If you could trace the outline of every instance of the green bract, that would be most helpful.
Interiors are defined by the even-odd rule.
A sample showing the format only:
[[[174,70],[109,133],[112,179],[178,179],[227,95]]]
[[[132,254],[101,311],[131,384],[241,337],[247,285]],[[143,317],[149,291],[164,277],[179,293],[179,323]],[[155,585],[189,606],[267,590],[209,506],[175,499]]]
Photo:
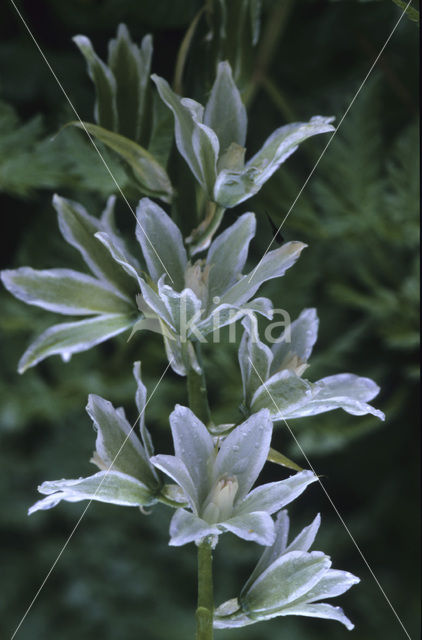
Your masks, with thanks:
[[[300,495],[308,485],[318,479],[311,471],[303,471],[282,481],[265,484],[251,490],[268,456],[272,432],[272,424],[267,410],[262,410],[237,427],[222,442],[218,448],[204,424],[188,408],[178,405],[169,417],[176,456],[158,455],[151,458],[151,462],[175,481],[183,490],[191,510],[177,509],[170,524],[170,545],[179,546],[192,541],[199,542],[208,536],[218,536],[227,530],[242,538],[266,545],[272,544],[275,536],[274,524],[271,515]]]
[[[228,600],[215,611],[214,628],[239,627],[280,616],[297,615],[337,620],[351,630],[354,626],[339,607],[335,607],[318,601],[340,595],[359,582],[359,578],[347,572],[331,569],[331,559],[322,552],[308,552],[314,540],[320,524],[319,514],[312,523],[306,528],[288,545],[289,519],[286,511],[281,511],[276,521],[276,535],[273,545],[265,550],[253,572],[242,589],[239,599]]]
[[[379,393],[379,386],[370,379],[347,373],[330,376],[313,383],[301,377],[308,366],[307,362],[317,337],[318,319],[315,309],[305,309],[300,315],[284,332],[270,348],[261,341],[258,334],[256,320],[250,316],[242,320],[245,330],[239,349],[239,360],[242,376],[245,408],[253,412],[265,408],[269,410],[273,421],[310,416],[340,408],[352,415],[372,414],[384,421],[384,414],[367,403]]]
[[[73,353],[81,352],[122,332],[134,324],[138,315],[135,303],[136,286],[122,268],[118,267],[108,252],[94,237],[95,232],[105,231],[127,256],[123,241],[116,233],[113,220],[114,197],[110,198],[100,220],[88,214],[81,205],[55,195],[52,202],[57,211],[60,230],[66,241],[77,249],[93,274],[93,277],[70,269],[35,270],[28,267],[2,271],[1,276],[4,286],[16,297],[25,302],[60,314],[92,317],[74,322],[59,324],[50,327],[34,341],[23,355],[18,366],[20,374],[50,355],[60,354],[65,361],[69,360]],[[132,258],[128,257],[136,267]]]
[[[160,102],[152,98],[151,93],[150,71],[153,47],[150,34],[144,37],[139,47],[132,42],[128,29],[124,24],[120,24],[117,31],[117,38],[109,42],[108,60],[106,65],[96,54],[89,38],[82,35],[74,36],[74,41],[84,56],[87,63],[89,75],[95,85],[96,95],[94,114],[97,125],[89,123],[75,122],[71,123],[97,139],[117,153],[125,162],[135,186],[144,194],[159,198],[166,202],[170,201],[173,194],[171,183],[165,169],[171,142],[171,128],[162,113]]]
[[[210,200],[225,208],[233,207],[254,195],[288,157],[297,149],[299,144],[313,135],[333,131],[332,118],[316,116],[307,123],[294,123],[280,128],[273,132],[260,150],[248,162],[244,162],[247,125],[247,115],[239,92],[233,79],[231,68],[228,62],[222,62],[218,65],[216,78],[207,103],[205,107],[192,99],[182,98],[173,92],[165,80],[155,75],[151,76],[156,85],[162,99],[173,112],[175,120],[175,135],[177,147]]]
[[[86,409],[92,421],[97,434],[95,451],[91,460],[101,471],[85,478],[51,481],[44,482],[38,489],[40,493],[48,495],[28,509],[30,514],[38,510],[50,509],[62,501],[75,502],[86,499],[126,506],[145,506],[153,504],[162,496],[169,493],[176,496],[170,487],[165,487],[148,458],[154,453],[151,438],[145,424],[146,388],[141,379],[139,361],[134,366],[134,373],[137,384],[136,401],[140,422],[139,427],[141,438],[140,440],[127,420],[123,408],[115,409],[110,402],[96,395],[90,394]]]

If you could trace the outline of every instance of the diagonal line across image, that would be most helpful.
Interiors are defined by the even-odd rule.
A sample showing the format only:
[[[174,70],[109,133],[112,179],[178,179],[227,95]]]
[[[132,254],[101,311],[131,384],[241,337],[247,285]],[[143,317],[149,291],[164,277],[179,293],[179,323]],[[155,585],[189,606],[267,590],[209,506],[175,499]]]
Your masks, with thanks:
[[[169,362],[161,375],[152,392],[148,398],[142,411],[140,412],[111,463],[108,467],[92,498],[90,499],[65,542],[39,587],[25,612],[14,631],[10,639],[13,640],[21,627],[55,568],[81,523],[93,501],[100,490],[108,474],[112,469],[139,421],[143,415],[147,406],[154,395],[170,366],[172,362]]]
[[[95,141],[87,129],[78,112],[65,89],[51,65],[27,23],[13,0],[10,0],[11,3],[42,58],[67,101],[87,136],[115,185],[125,203],[135,219],[136,223],[139,227],[144,235],[148,243],[151,247],[169,278],[173,284],[173,279],[153,244],[140,223],[133,208],[126,197],[116,179]]]
[[[365,85],[377,63],[411,4],[411,0],[407,4],[394,26],[371,66],[352,99],[340,120],[335,130],[330,137],[306,179],[284,217],[280,225],[275,232],[262,257],[249,277],[249,281],[251,281],[271,247],[301,195],[317,168],[319,164],[337,133],[361,91]]]
[[[283,421],[294,441],[305,459],[307,464],[316,476],[323,491],[352,542],[377,585],[382,594],[393,613],[403,630],[408,640],[412,639],[405,626],[378,579],[361,549],[343,518],[316,471],[287,421],[284,418]],[[279,414],[281,411],[262,377],[249,356],[249,361],[255,373],[264,387],[270,399]]]

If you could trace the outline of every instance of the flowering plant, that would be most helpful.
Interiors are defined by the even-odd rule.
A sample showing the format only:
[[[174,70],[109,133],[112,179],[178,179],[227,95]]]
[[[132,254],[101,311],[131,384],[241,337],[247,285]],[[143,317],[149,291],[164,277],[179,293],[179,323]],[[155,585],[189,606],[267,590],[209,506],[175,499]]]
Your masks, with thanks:
[[[87,410],[96,431],[95,451],[91,460],[100,470],[89,477],[42,482],[38,490],[45,496],[30,508],[29,513],[49,509],[64,501],[94,500],[143,509],[161,503],[175,510],[170,523],[170,546],[194,543],[198,548],[199,576],[198,587],[197,640],[211,640],[214,628],[244,626],[277,616],[300,615],[339,620],[350,630],[353,626],[340,609],[318,601],[341,594],[359,580],[345,571],[332,570],[330,558],[322,552],[309,550],[319,526],[319,516],[288,545],[289,518],[283,508],[319,479],[312,470],[301,470],[286,478],[254,486],[268,459],[273,460],[271,445],[274,422],[313,415],[340,408],[355,416],[369,413],[383,420],[384,414],[368,404],[380,390],[372,380],[347,373],[312,382],[303,377],[317,335],[318,321],[315,309],[305,309],[270,346],[259,338],[258,317],[272,320],[274,309],[270,298],[254,297],[263,283],[283,276],[295,263],[305,245],[295,240],[265,254],[251,271],[246,268],[249,246],[256,233],[255,213],[245,212],[215,237],[225,210],[250,199],[306,138],[333,130],[331,117],[316,116],[306,123],[295,123],[278,128],[251,159],[244,163],[247,122],[246,109],[228,61],[220,61],[205,107],[195,100],[180,97],[162,77],[151,76],[158,90],[148,112],[152,39],[145,37],[140,48],[132,43],[127,28],[120,26],[117,39],[111,42],[107,66],[95,53],[89,40],[79,35],[75,41],[85,57],[97,94],[94,124],[77,123],[116,152],[134,174],[142,197],[137,204],[135,235],[142,251],[136,256],[129,250],[113,219],[114,197],[109,200],[99,220],[79,204],[56,195],[53,200],[63,238],[78,250],[93,275],[60,268],[37,271],[27,266],[1,272],[4,285],[19,300],[59,314],[89,317],[49,327],[24,353],[17,368],[22,373],[51,355],[59,355],[65,360],[126,330],[150,330],[162,334],[169,366],[187,381],[189,408],[177,404],[169,418],[175,455],[156,453],[144,417],[148,399],[139,362],[135,362],[136,400],[140,423],[138,437],[122,410],[98,395],[89,395]],[[214,425],[208,401],[204,369],[198,346],[241,319],[244,329],[238,352],[243,388],[242,411],[244,419],[235,424]],[[174,116],[176,146],[199,185],[198,202],[207,201],[206,212],[198,227],[186,238],[172,217],[150,198],[171,202],[176,193],[152,143],[145,149],[149,116],[156,123],[161,108],[170,108]],[[225,531],[265,547],[261,559],[238,597],[214,609],[212,589],[212,554]],[[122,60],[131,66],[136,90],[132,96],[123,81]]]

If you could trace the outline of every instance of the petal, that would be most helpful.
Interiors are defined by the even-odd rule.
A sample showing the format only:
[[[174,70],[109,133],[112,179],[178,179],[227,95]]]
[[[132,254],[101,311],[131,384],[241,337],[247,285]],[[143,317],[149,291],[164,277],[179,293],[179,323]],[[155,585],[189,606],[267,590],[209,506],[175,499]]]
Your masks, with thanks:
[[[275,613],[305,594],[313,588],[331,566],[330,559],[321,552],[306,553],[299,551],[294,551],[282,555],[263,571],[245,593],[241,596],[242,608],[246,613],[265,614]]]
[[[346,571],[330,569],[321,579],[301,600],[307,603],[311,603],[317,600],[336,597],[342,594],[351,588],[355,584],[359,583],[361,579]],[[295,601],[296,602],[291,604],[294,605],[303,603]]]
[[[233,79],[232,72],[230,65],[227,61],[218,63],[217,74],[204,113],[204,123],[215,131],[219,140],[221,152],[224,152],[233,141],[243,147],[245,146],[247,125],[247,116],[246,109],[242,101],[240,93]]]
[[[242,202],[259,191],[262,186],[288,157],[297,149],[299,144],[311,136],[322,133],[334,131],[334,127],[330,124],[332,118],[316,116],[307,123],[294,123],[277,129],[266,141],[261,149],[247,163],[244,169],[240,171],[223,170],[219,172],[214,191],[214,197],[216,202],[225,207],[232,207]]]
[[[214,482],[224,476],[236,476],[239,485],[235,501],[235,507],[249,491],[256,480],[267,458],[272,434],[272,425],[268,411],[263,410],[253,415],[233,430],[224,440],[218,453],[214,467]]]
[[[151,278],[156,282],[163,274],[167,274],[173,287],[180,290],[184,284],[184,274],[187,263],[187,258],[181,233],[177,226],[166,213],[163,209],[148,198],[141,199],[137,208],[137,217],[136,236],[140,244]]]
[[[216,525],[210,525],[195,515],[183,509],[178,509],[175,513],[170,524],[170,534],[171,538],[169,544],[171,546],[180,546],[191,542],[198,541],[205,537],[212,535],[217,536],[222,533]]]
[[[35,503],[29,510],[29,515],[38,510],[50,509],[55,506],[62,500],[73,502],[84,500],[94,500],[124,506],[139,506],[151,504],[154,500],[151,492],[142,482],[126,474],[116,471],[102,471],[88,477],[70,480],[46,481],[37,489],[42,493],[49,496]]]
[[[228,520],[217,524],[225,530],[230,532],[243,539],[250,540],[262,545],[271,545],[274,541],[275,535],[274,526],[274,522],[270,515],[262,511],[257,512],[253,512],[236,515]]]
[[[126,25],[120,24],[117,30],[117,37],[109,41],[108,54],[108,64],[116,80],[117,87],[116,96],[116,101],[119,118],[119,132],[132,140],[139,141],[145,133],[145,121],[146,101],[150,93],[149,77],[150,73],[153,48],[151,35],[146,35],[142,40],[140,47],[133,43]]]
[[[236,282],[244,267],[247,257],[250,241],[254,237],[256,228],[256,221],[254,213],[245,213],[232,225],[222,233],[212,242],[207,255],[206,264],[211,266],[208,279],[209,287],[209,300],[212,301],[215,296],[220,296],[232,285]]]
[[[158,477],[147,456],[143,447],[131,426],[124,416],[108,401],[94,394],[90,394],[86,409],[93,422],[97,432],[96,451],[107,466],[112,465],[114,469],[139,479],[147,486],[154,488],[158,486]]]
[[[298,605],[297,607],[287,608],[276,614],[268,616],[261,619],[268,619],[280,615],[297,615],[327,619],[336,620],[344,624],[349,631],[353,629],[354,625],[347,617],[344,613],[341,607],[336,607],[322,603],[317,604],[308,604]]]
[[[171,319],[171,323],[178,335],[185,341],[191,334],[196,322],[201,317],[201,302],[191,289],[183,289],[180,293],[176,291],[171,287],[162,283],[161,278],[158,284],[158,293],[161,300],[165,305]]]
[[[318,513],[314,520],[309,526],[305,527],[287,547],[286,552],[296,550],[304,551],[308,551],[312,545],[314,541],[320,525],[321,519]]]
[[[182,488],[190,503],[192,509],[196,514],[198,511],[198,491],[190,475],[189,471],[184,462],[175,456],[165,455],[161,454],[152,457],[150,460],[153,465],[165,473],[177,483]]]
[[[97,232],[95,236],[98,242],[102,244],[109,253],[114,262],[120,265],[127,275],[131,276],[138,284],[139,282],[139,275],[141,272],[141,267],[130,254],[126,251],[124,246],[120,243],[116,242],[116,238],[105,232]]]
[[[188,470],[197,491],[199,503],[203,502],[211,489],[210,480],[210,469],[215,456],[215,449],[213,439],[205,426],[195,415],[189,408],[177,404],[170,416],[170,422],[175,452],[176,456],[183,462]]]
[[[189,166],[195,177],[205,190],[209,189],[209,185],[214,184],[216,173],[216,166],[219,150],[218,138],[209,127],[204,126],[200,127],[203,111],[203,107],[195,101],[181,98],[173,92],[165,80],[154,74],[150,77],[156,84],[160,97],[173,112],[175,120],[175,137],[178,150]],[[205,170],[211,172],[206,175]]]
[[[242,324],[245,330],[239,346],[238,356],[241,372],[243,387],[243,393],[245,405],[249,407],[253,396],[255,392],[268,377],[273,356],[270,348],[259,340],[257,321],[256,317],[252,315],[248,315],[243,319]]]
[[[95,276],[114,284],[117,289],[126,293],[129,297],[135,292],[132,281],[122,269],[116,269],[115,262],[106,248],[99,243],[94,234],[100,232],[109,232],[115,242],[123,246],[123,242],[112,230],[108,221],[115,201],[115,196],[109,198],[107,209],[107,218],[99,220],[93,216],[89,215],[82,205],[67,199],[61,198],[56,193],[53,197],[53,205],[57,211],[59,227],[62,234],[66,241],[77,249],[88,266]]]
[[[310,137],[323,133],[332,132],[336,130],[331,124],[333,118],[328,117],[315,116],[307,123],[292,123],[277,129],[267,139],[262,147],[247,163],[247,169],[252,168],[256,170],[254,183],[259,188],[264,184],[279,167],[293,152],[297,150],[299,144]]]
[[[318,479],[314,473],[306,470],[295,474],[284,480],[267,484],[261,485],[249,493],[241,502],[236,504],[235,512],[240,514],[253,511],[265,511],[270,514],[274,513],[297,498],[306,488],[310,484],[314,482]]]
[[[289,528],[289,519],[287,511],[283,510],[278,515],[275,524],[275,538],[273,544],[265,549],[253,571],[243,587],[241,593],[241,595],[247,592],[250,586],[261,573],[265,570],[279,557],[284,553],[287,543]]]
[[[166,354],[171,367],[173,371],[177,374],[181,376],[186,376],[187,374],[186,368],[182,351],[182,346],[180,341],[178,338],[174,338],[168,337],[167,332],[163,331],[163,338]]]
[[[21,358],[18,365],[18,372],[22,373],[50,355],[60,354],[67,362],[73,353],[82,352],[128,329],[134,323],[135,318],[128,315],[110,314],[70,323],[64,323],[52,326],[44,332],[30,345]]]
[[[298,407],[306,406],[312,399],[312,390],[313,386],[306,380],[299,377],[293,372],[289,370],[282,370],[271,377],[260,386],[255,393],[251,402],[251,406],[254,411],[264,408],[269,409],[273,421],[281,420],[287,417],[292,417],[292,412]]]
[[[225,293],[221,299],[221,303],[240,305],[252,298],[262,284],[267,281],[274,278],[283,276],[286,271],[293,265],[306,245],[300,242],[294,241],[285,244],[279,248],[266,254],[251,273],[244,276]]]
[[[149,307],[175,332],[176,330],[173,324],[172,318],[166,305],[164,302],[151,286],[150,286],[141,278],[139,278],[139,281],[143,298]]]
[[[312,385],[312,394],[302,406],[293,407],[285,413],[284,418],[294,418],[314,415],[340,408],[352,415],[364,415],[369,413],[383,420],[385,419],[384,413],[367,404],[365,400],[373,398],[379,391],[379,387],[370,379],[361,377],[351,374],[339,374],[322,379]]]
[[[283,333],[273,346],[272,350],[274,357],[270,373],[274,373],[280,369],[286,357],[291,353],[296,355],[301,362],[306,363],[310,356],[317,338],[319,322],[315,308],[303,310],[299,316]]]
[[[118,119],[116,103],[116,82],[113,74],[111,71],[96,54],[90,40],[86,36],[78,35],[72,38],[85,58],[88,69],[88,73],[95,85],[96,93],[96,101],[94,111],[96,121],[102,126],[112,131],[118,130]]]
[[[29,267],[23,267],[16,270],[6,270],[1,272],[1,277],[4,285],[14,296],[28,304],[34,305],[60,314],[77,315],[83,315],[103,313],[124,313],[131,310],[131,300],[119,292],[109,283],[70,269],[35,270]]]

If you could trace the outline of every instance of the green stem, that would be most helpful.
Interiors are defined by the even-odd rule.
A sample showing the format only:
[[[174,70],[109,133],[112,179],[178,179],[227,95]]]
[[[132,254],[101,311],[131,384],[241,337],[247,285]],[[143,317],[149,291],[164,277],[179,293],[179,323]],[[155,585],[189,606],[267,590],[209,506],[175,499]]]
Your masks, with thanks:
[[[201,368],[201,374],[197,373],[191,364],[189,357],[186,358],[188,396],[190,408],[203,423],[208,426],[211,422],[211,414],[208,401],[206,382],[202,364],[202,361],[200,351],[200,344],[196,343],[195,345],[191,344],[191,348],[195,348],[195,354],[198,362]],[[188,346],[185,352],[188,357],[188,352]]]
[[[198,604],[196,612],[196,640],[213,640],[213,613],[214,609],[213,592],[212,563],[212,546],[206,538],[198,547]]]

